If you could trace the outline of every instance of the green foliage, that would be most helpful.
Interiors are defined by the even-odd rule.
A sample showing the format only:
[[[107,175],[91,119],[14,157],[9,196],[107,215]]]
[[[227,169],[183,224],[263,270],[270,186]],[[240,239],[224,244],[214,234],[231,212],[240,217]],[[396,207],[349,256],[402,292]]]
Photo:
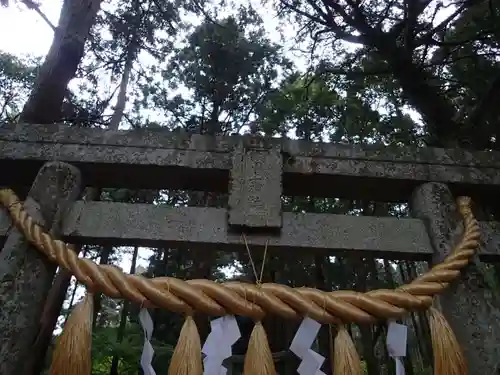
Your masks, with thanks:
[[[279,90],[273,92],[268,95],[264,104],[260,106],[259,121],[264,132],[268,135],[272,135],[276,132],[286,136],[289,131],[295,130],[297,137],[309,139],[320,139],[324,130],[333,128],[337,121],[336,110],[341,104],[341,98],[333,88],[329,87],[326,82],[315,77],[303,77],[296,73],[283,82]]]
[[[40,61],[26,59],[21,59],[10,54],[4,52],[0,52],[0,76],[2,81],[9,78],[18,82],[26,84],[32,84],[36,76],[37,71],[38,67],[34,64]]]
[[[300,37],[305,41],[310,41],[314,51],[321,47],[324,51],[317,59],[319,71],[339,88],[343,86],[347,93],[350,86],[354,89],[359,100],[380,112],[388,114],[382,133],[385,142],[391,141],[390,128],[399,134],[395,140],[401,143],[419,142],[423,135],[435,144],[452,144],[457,142],[478,148],[491,147],[495,140],[491,136],[499,118],[500,112],[493,99],[500,90],[500,78],[498,74],[499,34],[497,26],[500,12],[498,3],[486,2],[457,2],[453,6],[439,1],[382,3],[374,1],[354,4],[347,8],[335,3],[316,4],[313,0],[299,2],[278,1],[282,16],[297,23],[301,29]],[[402,107],[412,107],[420,114],[427,128],[419,128],[401,114]]]
[[[136,375],[140,365],[140,359],[144,343],[144,338],[142,328],[137,324],[131,324],[126,327],[123,341],[117,344],[116,337],[117,331],[116,327],[112,327],[98,328],[93,335],[92,358],[93,362],[92,375],[109,375],[112,359],[114,355],[120,357],[119,370],[119,375]],[[152,342],[155,352],[154,364],[158,372],[162,370],[166,372],[174,347],[163,343],[153,338]]]
[[[29,91],[35,80],[38,69],[39,60],[33,59],[22,59],[5,52],[0,52],[0,125],[5,122],[14,121],[17,116],[20,112],[24,103],[28,96]]]
[[[289,63],[280,53],[280,48],[266,38],[261,20],[251,7],[240,7],[237,14],[218,21],[214,23],[208,20],[196,28],[185,40],[182,47],[176,49],[175,54],[162,74],[169,83],[168,90],[187,90],[188,95],[181,94],[168,98],[167,88],[150,88],[143,93],[152,96],[155,105],[164,109],[177,126],[182,126],[189,131],[214,133],[238,131],[251,123],[257,106],[261,103],[266,94],[272,89],[280,73]]]

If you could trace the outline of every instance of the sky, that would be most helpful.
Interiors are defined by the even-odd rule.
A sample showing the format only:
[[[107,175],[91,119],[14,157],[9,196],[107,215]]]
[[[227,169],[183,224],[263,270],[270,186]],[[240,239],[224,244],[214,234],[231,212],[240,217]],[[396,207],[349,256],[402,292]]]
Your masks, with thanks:
[[[23,4],[13,3],[7,8],[0,7],[0,36],[0,50],[20,56],[26,55],[45,56],[51,44],[53,35],[53,31],[41,17],[35,11],[29,11]],[[266,28],[269,32],[270,38],[275,42],[280,42],[280,35],[275,31],[279,26],[278,20],[269,6],[262,6],[260,0],[250,0],[250,2],[260,14],[264,21]],[[57,25],[60,11],[62,4],[62,0],[45,0],[40,2],[40,9],[54,25]],[[290,39],[285,40],[285,48],[290,55],[292,55],[293,40]],[[306,63],[294,53],[293,60],[300,66]]]
[[[37,13],[33,11],[29,11],[24,5],[12,2],[8,8],[0,7],[0,37],[0,50],[20,56],[26,55],[45,56],[48,51],[52,41],[53,35],[53,31]],[[47,0],[42,2],[41,10],[53,24],[57,24],[62,3],[62,0]]]

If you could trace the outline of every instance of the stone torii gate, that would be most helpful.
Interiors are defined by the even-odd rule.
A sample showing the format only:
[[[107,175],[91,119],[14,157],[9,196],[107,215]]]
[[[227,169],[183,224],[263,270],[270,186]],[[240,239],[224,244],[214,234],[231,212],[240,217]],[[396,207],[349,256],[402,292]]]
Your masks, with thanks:
[[[286,257],[304,251],[328,254],[358,253],[379,258],[417,260],[440,262],[449,251],[448,243],[457,233],[461,221],[452,195],[469,194],[478,205],[494,202],[500,187],[500,153],[424,148],[390,148],[349,146],[243,136],[204,136],[154,130],[117,131],[76,128],[57,125],[15,125],[0,128],[0,184],[21,192],[31,186],[25,202],[26,210],[45,228],[70,243],[111,245],[172,246],[208,251],[217,249],[231,251],[245,249],[241,233],[247,233],[246,240],[251,247],[262,249],[268,241],[269,250]],[[7,212],[0,210],[0,300],[0,373],[14,373],[29,351],[34,340],[44,304],[56,267],[27,245],[22,233],[12,228]],[[497,317],[496,303],[478,268],[499,260],[500,222],[480,222],[482,236],[479,257],[458,283],[440,297],[442,309],[465,352],[471,373],[494,373],[499,367],[500,321]],[[191,207],[169,207],[141,204],[77,201],[80,190],[85,186],[106,187],[196,190],[229,194],[228,209]],[[410,202],[413,218],[373,217],[356,217],[344,215],[282,212],[282,195],[367,199],[388,202]]]

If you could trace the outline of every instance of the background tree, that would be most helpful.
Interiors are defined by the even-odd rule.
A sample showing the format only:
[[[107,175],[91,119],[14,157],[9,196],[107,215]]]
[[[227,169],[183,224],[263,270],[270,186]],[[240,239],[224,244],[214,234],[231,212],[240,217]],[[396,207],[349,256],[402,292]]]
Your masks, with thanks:
[[[30,61],[25,59],[21,59],[7,53],[0,52],[0,124],[14,122],[18,118],[23,104],[29,94],[30,89],[35,79],[40,61]]]
[[[488,146],[485,142],[475,145],[471,140],[470,130],[479,124],[478,118],[488,121],[498,116],[496,109],[489,107],[500,88],[500,81],[497,74],[486,85],[472,89],[471,81],[453,74],[457,67],[478,62],[478,72],[486,73],[498,70],[497,54],[498,48],[498,4],[486,1],[462,1],[445,3],[440,1],[399,1],[384,3],[370,1],[362,3],[346,0],[344,4],[327,1],[318,3],[314,1],[295,2],[279,1],[276,5],[286,14],[292,17],[306,29],[315,44],[330,43],[333,53],[344,55],[342,59],[325,59],[318,64],[319,71],[324,74],[342,74],[346,80],[354,81],[359,76],[368,77],[379,76],[378,83],[387,75],[398,83],[399,95],[395,96],[403,104],[408,104],[420,114],[426,126],[427,144],[455,146],[457,138],[460,145],[482,148]],[[473,101],[474,105],[460,106],[453,94],[457,92],[458,87],[463,87],[462,92],[469,91],[469,101]],[[345,42],[357,45],[355,52],[341,51]],[[443,20],[437,21],[436,17],[446,10],[448,14]]]
[[[169,122],[173,128],[181,127],[190,132],[216,134],[238,132],[249,125],[254,118],[257,106],[262,102],[268,92],[275,88],[279,76],[291,63],[280,53],[280,47],[269,40],[266,36],[261,19],[251,7],[240,7],[236,14],[220,20],[206,20],[192,31],[175,51],[167,66],[162,71],[162,77],[169,83],[144,88],[143,102],[150,102],[156,107],[164,110]],[[177,95],[169,97],[168,92],[173,90],[178,91]]]

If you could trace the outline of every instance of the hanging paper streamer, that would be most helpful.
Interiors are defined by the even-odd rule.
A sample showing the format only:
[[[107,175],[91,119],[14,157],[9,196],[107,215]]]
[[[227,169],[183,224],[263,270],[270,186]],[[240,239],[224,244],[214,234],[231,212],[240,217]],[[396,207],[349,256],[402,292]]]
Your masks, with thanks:
[[[143,370],[144,375],[156,375],[151,363],[154,355],[154,350],[150,342],[152,336],[153,328],[153,322],[149,313],[146,308],[142,308],[139,313],[139,320],[143,329],[144,333],[144,344],[142,353],[141,358],[141,366]]]
[[[407,326],[390,321],[388,327],[387,340],[386,342],[389,355],[395,360],[396,371],[396,375],[405,375],[405,371],[404,366],[401,358],[406,356],[407,338]]]
[[[320,369],[322,365],[325,360],[325,358],[311,349],[309,349],[303,358],[297,370],[300,375],[325,375]]]
[[[298,373],[302,375],[325,375],[320,369],[325,359],[325,358],[311,349],[311,347],[318,335],[321,324],[314,320],[307,317],[302,321],[295,335],[290,346],[290,350],[302,360],[297,370]]]
[[[241,336],[241,334],[236,320],[234,316],[225,316],[211,321],[211,330],[202,348],[202,353],[206,356],[203,361],[204,365],[204,375],[224,375],[227,373],[227,369],[222,365],[223,361],[232,356],[232,347]]]
[[[203,375],[225,375],[225,367],[221,365],[227,354],[227,346],[222,344],[224,342],[222,322],[223,317],[211,321],[211,330],[202,348],[202,352],[205,356],[203,363],[204,370]],[[229,348],[229,352],[231,352],[231,348]]]

